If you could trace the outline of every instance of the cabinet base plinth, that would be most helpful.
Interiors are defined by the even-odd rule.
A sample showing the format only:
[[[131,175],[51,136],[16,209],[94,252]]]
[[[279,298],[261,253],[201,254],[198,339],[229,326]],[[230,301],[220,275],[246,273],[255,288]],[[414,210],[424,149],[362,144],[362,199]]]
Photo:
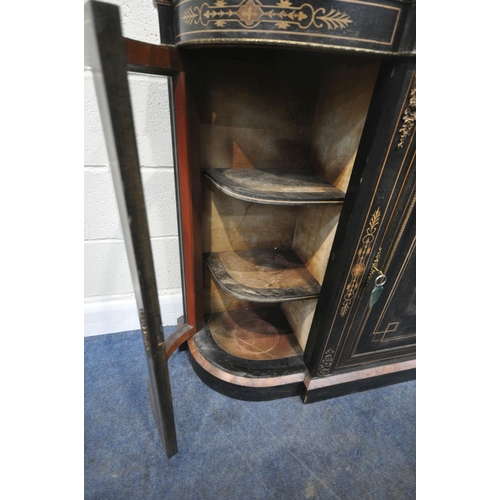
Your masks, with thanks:
[[[209,331],[203,330],[190,339],[188,343],[190,360],[194,370],[201,380],[211,388],[227,396],[237,399],[252,401],[268,401],[287,397],[298,396],[306,375],[306,369],[300,356],[279,359],[272,362],[255,362],[244,360],[240,360],[222,351],[212,339]],[[248,366],[239,366],[240,362]]]
[[[301,390],[300,395],[304,403],[311,403],[364,391],[416,379],[416,360],[412,359],[393,363],[375,367],[366,368],[348,372],[336,374],[326,377],[312,379],[307,375]]]

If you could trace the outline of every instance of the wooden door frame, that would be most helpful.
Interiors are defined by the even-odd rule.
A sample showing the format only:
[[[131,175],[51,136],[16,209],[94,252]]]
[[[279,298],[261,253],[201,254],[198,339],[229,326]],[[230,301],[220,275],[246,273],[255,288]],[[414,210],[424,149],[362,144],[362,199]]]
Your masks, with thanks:
[[[203,327],[203,319],[202,302],[200,294],[202,289],[201,258],[201,249],[199,249],[199,216],[200,210],[199,181],[193,174],[190,163],[188,98],[185,71],[178,51],[172,46],[151,44],[124,37],[128,68],[131,71],[149,74],[171,76],[170,109],[172,126],[175,169],[179,235],[181,251],[181,271],[183,279],[183,290],[186,319],[179,318],[180,327],[165,342],[168,359],[177,348]]]

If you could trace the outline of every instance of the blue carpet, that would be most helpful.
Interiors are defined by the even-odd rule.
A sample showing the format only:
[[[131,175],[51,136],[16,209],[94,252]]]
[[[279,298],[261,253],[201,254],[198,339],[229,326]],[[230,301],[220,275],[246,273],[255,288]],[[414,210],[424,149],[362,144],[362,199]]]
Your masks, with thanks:
[[[416,495],[415,476],[415,397],[416,385],[413,381],[307,405],[297,397],[268,402],[245,402],[226,397],[208,388],[198,379],[189,363],[187,352],[176,352],[169,361],[179,449],[179,453],[169,460],[165,456],[157,435],[147,393],[147,371],[140,332],[136,331],[85,338],[85,499],[255,500],[262,499],[294,500],[315,499],[363,500],[368,499],[414,499]]]

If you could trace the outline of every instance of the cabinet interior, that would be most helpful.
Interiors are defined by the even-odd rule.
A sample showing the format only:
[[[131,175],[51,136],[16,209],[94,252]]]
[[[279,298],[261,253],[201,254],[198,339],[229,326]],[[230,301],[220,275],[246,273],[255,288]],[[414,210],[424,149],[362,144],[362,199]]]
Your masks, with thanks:
[[[298,352],[305,348],[340,215],[378,71],[378,63],[364,59],[347,59],[331,54],[309,54],[282,50],[220,49],[215,52],[209,49],[195,51],[194,77],[189,90],[193,108],[191,115],[196,139],[194,158],[201,170],[202,202],[202,230],[204,313],[214,338],[222,349],[249,359],[267,359],[286,356],[290,350]],[[284,324],[281,314],[286,318],[288,325]],[[283,338],[290,339],[285,347]]]

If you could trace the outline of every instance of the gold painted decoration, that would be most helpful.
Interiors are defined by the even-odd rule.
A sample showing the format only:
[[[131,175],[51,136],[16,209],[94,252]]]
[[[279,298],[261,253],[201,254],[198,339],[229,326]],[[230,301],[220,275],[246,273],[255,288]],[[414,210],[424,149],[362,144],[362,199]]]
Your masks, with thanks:
[[[399,142],[397,147],[402,148],[407,138],[415,125],[416,121],[416,84],[414,80],[410,93],[409,98],[409,102],[407,107],[404,112],[402,120],[402,127],[398,131],[400,135]]]
[[[271,23],[277,28],[286,30],[290,27],[306,30],[312,27],[319,28],[325,27],[329,30],[345,29],[352,22],[349,15],[338,10],[331,8],[329,12],[324,8],[315,8],[307,3],[295,7],[290,0],[280,0],[274,5],[266,5],[257,0],[244,0],[238,5],[227,5],[225,0],[217,0],[212,4],[204,3],[200,6],[189,7],[183,14],[181,20],[188,25],[201,25],[207,28],[212,22],[215,27],[223,27],[229,22],[236,22],[245,28],[253,29],[263,23]]]
[[[395,253],[401,239],[410,217],[412,214],[412,210],[416,203],[416,194],[414,194],[411,202],[406,212],[406,214],[401,225],[394,243],[389,257],[387,260],[387,264],[389,265]]]
[[[382,251],[382,247],[381,246],[378,250],[374,260],[372,263],[371,269],[367,278],[367,280],[370,280],[374,273],[377,271],[377,267],[379,263],[380,257]]]
[[[322,359],[318,370],[317,375],[321,377],[329,375],[330,373],[333,362],[333,359],[334,349],[330,348],[325,353]]]
[[[372,246],[380,219],[381,214],[380,207],[372,214],[364,235],[358,247],[356,263],[350,268],[350,281],[346,288],[340,313],[341,318],[345,316],[349,310],[356,293],[360,286],[362,277],[366,269],[368,260],[373,248]]]
[[[414,337],[417,335],[414,333],[396,336],[396,332],[400,322],[390,322],[383,330],[374,332],[372,334],[374,342],[379,342],[381,343],[400,340]]]
[[[141,328],[146,351],[147,352],[147,356],[150,357],[149,333],[146,321],[145,314],[143,309],[140,309],[139,313],[140,317]]]
[[[372,334],[372,341],[375,343],[381,343],[381,344],[389,342],[398,341],[402,340],[416,337],[416,333],[405,334],[401,335],[397,335],[396,332],[400,323],[401,322],[390,322],[383,330],[374,332]]]

